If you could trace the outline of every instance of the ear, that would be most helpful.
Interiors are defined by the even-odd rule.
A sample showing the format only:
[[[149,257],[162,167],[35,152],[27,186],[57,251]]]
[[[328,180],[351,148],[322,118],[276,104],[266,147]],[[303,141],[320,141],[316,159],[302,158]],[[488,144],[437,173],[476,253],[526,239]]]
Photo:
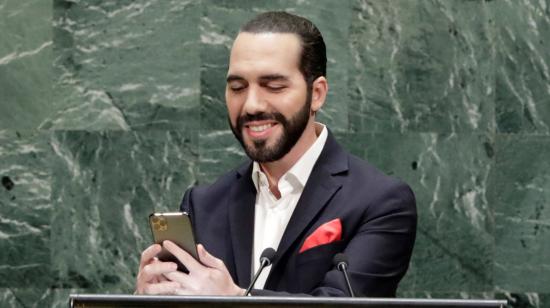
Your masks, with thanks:
[[[323,76],[319,77],[313,81],[312,88],[312,92],[311,111],[315,113],[316,112],[323,106],[327,95],[328,89],[328,84],[327,79]]]

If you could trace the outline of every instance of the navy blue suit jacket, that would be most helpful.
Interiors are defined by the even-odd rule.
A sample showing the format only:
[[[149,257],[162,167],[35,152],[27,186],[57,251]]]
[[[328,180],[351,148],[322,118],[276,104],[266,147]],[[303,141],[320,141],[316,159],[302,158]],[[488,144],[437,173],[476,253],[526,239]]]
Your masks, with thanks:
[[[272,268],[263,290],[255,290],[251,293],[259,295],[308,294],[318,296],[347,296],[348,292],[342,275],[332,264],[333,255],[342,251],[348,257],[350,280],[355,292],[365,296],[394,297],[398,283],[407,270],[415,239],[417,216],[413,192],[405,183],[387,176],[367,163],[344,151],[329,132],[325,146],[312,172],[280,242]],[[256,191],[251,177],[252,165],[251,161],[224,175],[211,185],[191,188],[185,193],[181,209],[191,215],[197,241],[203,244],[210,253],[224,261],[235,283],[244,288],[248,286],[251,280],[254,222]],[[342,221],[342,240],[315,247],[299,254],[303,241],[321,225],[338,218]]]

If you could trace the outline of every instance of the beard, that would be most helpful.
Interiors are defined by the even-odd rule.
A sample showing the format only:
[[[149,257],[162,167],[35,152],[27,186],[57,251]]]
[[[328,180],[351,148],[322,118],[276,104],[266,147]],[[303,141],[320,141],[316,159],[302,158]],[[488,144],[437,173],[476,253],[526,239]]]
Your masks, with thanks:
[[[237,120],[236,127],[233,126],[229,120],[230,126],[233,133],[242,146],[248,156],[253,160],[260,163],[271,162],[276,161],[284,157],[294,146],[303,134],[309,120],[311,103],[311,95],[307,95],[306,100],[302,108],[289,119],[285,118],[282,114],[278,112],[250,114],[240,116]],[[253,140],[250,145],[244,141],[243,134],[243,129],[246,123],[250,121],[258,121],[261,120],[276,120],[282,127],[283,131],[281,136],[276,140],[272,146],[267,145],[266,140]]]

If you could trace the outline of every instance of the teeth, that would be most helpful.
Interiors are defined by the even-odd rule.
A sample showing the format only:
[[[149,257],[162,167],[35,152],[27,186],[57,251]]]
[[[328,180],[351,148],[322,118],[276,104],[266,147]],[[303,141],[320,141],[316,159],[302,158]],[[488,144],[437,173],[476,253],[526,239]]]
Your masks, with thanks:
[[[266,125],[256,126],[252,126],[248,127],[251,128],[249,129],[255,132],[260,132],[265,130],[271,127],[273,125],[271,124],[264,124]]]

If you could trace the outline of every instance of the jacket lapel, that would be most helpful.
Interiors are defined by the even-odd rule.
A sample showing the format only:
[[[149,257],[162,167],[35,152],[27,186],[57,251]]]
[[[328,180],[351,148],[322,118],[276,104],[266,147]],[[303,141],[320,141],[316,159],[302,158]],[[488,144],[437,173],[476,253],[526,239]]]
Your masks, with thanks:
[[[348,158],[346,154],[337,143],[331,133],[329,132],[325,146],[310,175],[307,183],[283,235],[277,250],[277,257],[273,265],[272,273],[283,272],[275,269],[279,260],[281,260],[294,242],[298,239],[318,214],[326,205],[334,194],[340,189],[341,185],[340,181],[334,175],[348,170]]]
[[[237,181],[230,192],[229,201],[229,216],[231,239],[234,254],[237,277],[237,283],[242,287],[246,287],[250,284],[252,264],[251,261],[253,241],[254,225],[254,210],[256,195],[256,191],[250,175],[251,171],[251,164],[250,162],[238,168]]]

